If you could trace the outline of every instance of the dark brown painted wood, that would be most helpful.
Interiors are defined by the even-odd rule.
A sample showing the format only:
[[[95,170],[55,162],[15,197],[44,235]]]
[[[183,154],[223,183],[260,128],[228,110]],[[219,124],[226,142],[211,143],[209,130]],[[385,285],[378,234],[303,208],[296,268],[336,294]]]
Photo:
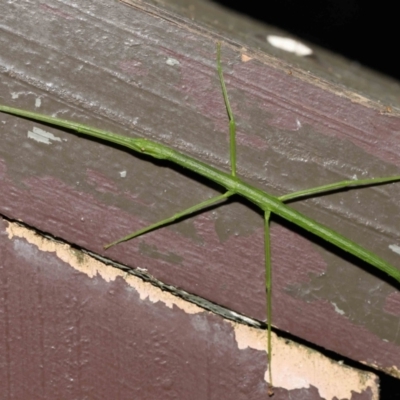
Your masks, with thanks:
[[[267,398],[264,374],[266,363],[265,352],[252,346],[258,330],[225,320],[154,286],[113,267],[103,264],[65,244],[46,239],[25,228],[0,220],[0,379],[0,391],[2,399],[155,399],[239,399],[247,400]],[[294,388],[276,387],[274,399],[282,400],[297,399],[323,400],[326,393],[342,393],[339,398],[372,400],[376,385],[369,373],[359,376],[359,386],[341,389],[342,384],[332,383],[337,367],[319,360],[318,367],[326,372],[316,380],[304,369],[291,370],[289,359],[283,371],[289,384],[292,378]],[[344,376],[354,378],[354,373],[348,367],[338,366]],[[306,356],[315,362],[317,358],[307,349]],[[265,346],[265,335],[261,331],[261,342]],[[314,385],[307,383],[307,373]],[[276,379],[281,381],[277,368]]]
[[[227,119],[215,68],[215,41],[223,40],[223,63],[229,93],[238,124],[238,175],[275,195],[349,178],[398,174],[400,170],[400,122],[398,112],[398,84],[317,49],[311,58],[299,58],[269,46],[264,35],[277,32],[236,17],[205,3],[175,3],[170,10],[160,10],[150,3],[134,2],[134,7],[108,0],[86,1],[84,7],[53,0],[34,3],[25,1],[1,3],[0,68],[0,102],[59,116],[128,135],[152,138],[223,169],[228,169]],[[217,189],[179,169],[132,156],[128,152],[48,127],[2,115],[0,157],[0,213],[64,240],[116,260],[133,268],[145,268],[156,278],[252,318],[265,319],[262,217],[247,204],[232,203],[104,252],[102,245],[215,194]],[[399,376],[400,344],[399,324],[400,308],[399,286],[365,266],[351,260],[276,218],[271,227],[274,276],[274,326],[346,356]],[[400,184],[342,193],[292,204],[297,209],[348,236],[398,266],[399,260]],[[55,135],[48,145],[27,137],[36,127]]]
[[[3,223],[2,236],[1,291],[2,295],[1,348],[0,386],[3,399],[53,399],[57,398],[124,399],[207,399],[256,399],[265,394],[266,388],[262,384],[265,355],[250,349],[242,351],[237,348],[230,323],[208,312],[192,315],[176,307],[170,308],[160,302],[144,299],[121,278],[108,282],[99,275],[90,277],[71,268],[54,253],[42,251],[24,239],[4,240],[6,236]],[[250,364],[254,365],[249,374],[246,370]]]

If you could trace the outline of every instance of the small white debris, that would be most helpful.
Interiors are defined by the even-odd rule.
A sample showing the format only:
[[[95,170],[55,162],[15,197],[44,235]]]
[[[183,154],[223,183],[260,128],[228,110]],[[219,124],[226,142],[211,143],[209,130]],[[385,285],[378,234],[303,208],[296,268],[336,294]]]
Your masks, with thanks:
[[[335,312],[336,312],[341,315],[344,315],[345,313],[345,311],[341,309],[333,302],[330,303],[334,306]]]
[[[252,319],[245,316],[241,314],[235,313],[237,312],[231,311],[229,309],[229,314],[234,318],[241,320],[248,323],[252,325],[254,325],[255,321]]]
[[[169,57],[168,58],[166,61],[166,64],[171,66],[180,65],[179,61],[173,58]]]
[[[124,171],[120,171],[119,173],[121,178],[125,178],[127,174],[127,172],[125,169]]]
[[[41,143],[47,144],[51,144],[51,140],[60,142],[62,141],[60,138],[56,137],[51,133],[43,130],[43,129],[35,127],[33,127],[32,131],[28,131],[27,137]]]
[[[35,107],[38,108],[41,106],[41,99],[39,96],[35,101]]]
[[[313,53],[312,49],[300,42],[290,38],[272,35],[267,35],[267,41],[273,46],[285,51],[293,53],[298,56],[308,56]]]
[[[400,255],[400,246],[395,244],[390,245],[388,246],[390,250],[391,249],[394,252]]]

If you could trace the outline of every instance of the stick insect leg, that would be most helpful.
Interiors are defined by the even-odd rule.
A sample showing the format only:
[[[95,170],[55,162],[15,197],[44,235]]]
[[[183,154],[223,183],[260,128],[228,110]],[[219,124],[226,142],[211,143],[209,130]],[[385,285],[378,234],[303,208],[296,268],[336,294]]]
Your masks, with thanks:
[[[161,227],[173,222],[178,219],[205,208],[219,201],[229,197],[234,194],[228,191],[224,194],[213,198],[187,209],[168,218],[146,227],[113,242],[104,246],[105,250],[115,245],[146,233],[150,231]],[[231,175],[236,177],[236,125],[230,105],[224,80],[223,75],[220,57],[221,51],[221,44],[217,42],[217,69],[223,94],[225,104],[229,120],[230,144],[230,153]]]
[[[270,238],[270,233],[269,224],[271,212],[269,211],[264,211],[264,237],[265,259],[266,290],[267,294],[267,343],[268,361],[269,383],[268,393],[271,397],[274,393],[273,389],[272,374],[272,341],[271,339],[272,323],[272,275],[271,261]]]
[[[141,235],[171,223],[179,219],[201,210],[210,206],[217,202],[225,199],[233,195],[234,193],[228,191],[221,195],[214,197],[196,205],[189,208],[181,212],[177,213],[170,217],[148,226],[132,233],[124,237],[104,246],[105,250],[113,246],[122,242],[127,241]]]
[[[224,101],[229,120],[230,145],[230,155],[231,175],[236,177],[236,125],[233,114],[230,104],[225,84],[222,70],[221,59],[221,44],[219,41],[217,44],[217,69],[222,90],[223,94]]]
[[[279,200],[283,202],[291,200],[295,200],[306,197],[315,196],[330,192],[338,191],[344,189],[351,189],[359,187],[368,186],[373,186],[391,182],[400,181],[400,175],[396,176],[381,178],[374,178],[355,180],[347,180],[313,188],[295,192],[278,197]]]
[[[264,229],[265,251],[266,288],[267,294],[267,343],[268,361],[269,383],[268,393],[270,397],[274,394],[273,390],[272,375],[272,353],[271,330],[272,326],[271,322],[272,314],[272,300],[271,289],[272,285],[271,278],[271,260],[269,227],[270,211],[264,211]],[[217,42],[217,69],[222,90],[227,113],[229,120],[230,146],[230,153],[231,175],[236,177],[236,125],[230,104],[223,76],[221,61],[221,43]]]

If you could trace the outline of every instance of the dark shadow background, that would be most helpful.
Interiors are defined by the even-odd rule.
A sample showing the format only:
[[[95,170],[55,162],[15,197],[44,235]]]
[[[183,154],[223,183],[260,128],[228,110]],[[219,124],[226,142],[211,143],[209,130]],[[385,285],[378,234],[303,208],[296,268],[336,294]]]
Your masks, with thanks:
[[[399,63],[400,57],[398,40],[400,36],[400,14],[393,8],[395,3],[388,4],[387,2],[369,3],[364,0],[271,0],[265,1],[248,0],[242,1],[213,0],[214,2],[268,24],[279,28],[293,34],[295,38],[304,39],[319,46],[344,56],[379,72],[400,80],[400,72]],[[380,372],[381,388],[381,400],[400,400],[400,381]]]
[[[280,28],[301,38],[337,53],[387,75],[400,79],[399,56],[395,50],[399,49],[398,40],[400,36],[400,14],[393,7],[395,3],[389,4],[385,2],[376,3],[359,0],[302,0],[271,0],[265,1],[247,0],[243,1],[213,0],[213,1],[263,22]]]

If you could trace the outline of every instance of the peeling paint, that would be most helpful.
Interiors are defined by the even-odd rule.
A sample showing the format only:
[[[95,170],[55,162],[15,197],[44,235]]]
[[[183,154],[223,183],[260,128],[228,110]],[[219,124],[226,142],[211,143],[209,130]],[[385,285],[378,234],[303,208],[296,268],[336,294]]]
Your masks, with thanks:
[[[328,400],[347,398],[351,399],[354,393],[362,392],[370,388],[373,393],[372,400],[378,400],[378,390],[376,382],[376,377],[373,373],[356,370],[331,360],[317,352],[283,338],[279,338],[273,332],[272,340],[274,371],[274,386],[289,390],[313,387],[318,388],[321,397]],[[55,253],[58,258],[76,270],[92,278],[98,275],[108,283],[119,278],[124,279],[139,295],[141,300],[147,300],[153,303],[160,302],[171,309],[175,306],[189,314],[195,314],[207,312],[201,308],[160,289],[147,282],[116,268],[107,265],[82,252],[73,249],[68,245],[47,239],[26,228],[14,223],[9,222],[6,230],[10,240],[15,237],[22,238],[42,251]],[[233,327],[238,348],[243,349],[250,348],[260,351],[266,351],[266,331],[258,329],[231,321],[225,321]],[[267,370],[264,379],[268,381]],[[16,247],[19,241],[14,241]]]
[[[127,171],[125,170],[119,172],[121,178],[125,178],[127,175]]]
[[[250,348],[261,351],[266,351],[266,331],[257,329],[230,321],[234,328],[235,332],[235,338],[237,342],[238,348],[242,350],[248,348]],[[278,337],[272,332],[272,341],[275,342]]]
[[[378,388],[376,382],[376,376],[372,373],[354,369],[336,362],[313,350],[286,339],[281,338],[272,332],[273,366],[273,372],[274,386],[290,390],[313,387],[318,388],[320,396],[326,400],[343,399],[351,399],[354,393],[361,393],[370,388],[373,394],[372,399],[379,400]],[[258,350],[265,350],[267,343],[266,332],[255,328],[230,322],[234,327],[236,340],[239,349],[252,348]],[[264,380],[268,381],[268,371],[266,371]]]
[[[35,103],[35,107],[38,108],[41,106],[41,99],[39,96],[37,99],[36,97]]]
[[[241,61],[246,63],[247,62],[253,59],[245,54],[241,54]]]
[[[395,244],[390,245],[388,246],[390,250],[391,250],[396,253],[400,255],[400,246]]]
[[[61,138],[59,138],[53,135],[53,134],[42,129],[37,127],[33,127],[32,131],[28,131],[27,137],[41,143],[47,144],[51,144],[51,140],[61,142]]]
[[[200,313],[205,311],[199,307],[191,303],[185,301],[146,282],[135,276],[128,274],[123,271],[100,262],[92,257],[79,251],[74,250],[68,245],[55,242],[38,235],[34,232],[15,223],[9,223],[7,231],[9,239],[16,237],[23,238],[29,243],[35,245],[40,251],[55,253],[59,259],[63,261],[78,271],[84,273],[91,278],[99,276],[107,282],[114,281],[119,277],[123,279],[139,293],[141,301],[147,299],[153,303],[162,302],[169,308],[175,306],[190,314]]]

